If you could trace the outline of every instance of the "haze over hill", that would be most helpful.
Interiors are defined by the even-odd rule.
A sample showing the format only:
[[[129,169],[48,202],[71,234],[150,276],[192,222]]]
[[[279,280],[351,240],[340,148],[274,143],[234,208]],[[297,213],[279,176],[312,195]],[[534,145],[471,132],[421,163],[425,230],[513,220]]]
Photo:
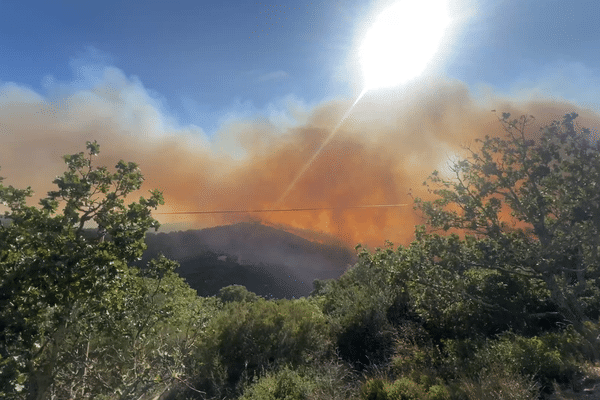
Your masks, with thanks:
[[[163,233],[148,233],[146,240],[148,247],[143,259],[148,259],[160,253],[180,262],[181,266],[177,272],[200,294],[206,296],[216,294],[221,287],[233,284],[243,285],[258,294],[267,297],[286,298],[306,296],[311,292],[313,279],[329,279],[339,277],[348,267],[356,262],[356,257],[352,250],[331,238],[326,244],[308,240],[292,233],[255,222],[250,222],[204,229]]]

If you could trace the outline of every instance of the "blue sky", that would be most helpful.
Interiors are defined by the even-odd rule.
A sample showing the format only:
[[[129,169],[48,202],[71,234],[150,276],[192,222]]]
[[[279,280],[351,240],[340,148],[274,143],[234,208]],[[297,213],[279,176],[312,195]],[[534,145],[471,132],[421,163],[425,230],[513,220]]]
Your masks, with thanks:
[[[311,105],[338,96],[353,97],[353,86],[360,77],[349,65],[355,61],[356,41],[368,23],[368,17],[382,8],[382,2],[349,0],[331,1],[279,1],[275,4],[251,1],[155,1],[151,0],[109,1],[9,1],[0,1],[0,82],[11,82],[29,87],[44,96],[55,82],[77,84],[78,74],[87,66],[87,75],[99,74],[103,66],[116,66],[127,76],[135,76],[170,115],[183,125],[192,123],[212,133],[227,116],[266,112],[288,95]],[[467,84],[475,91],[480,84],[490,86],[502,92],[538,88],[575,100],[589,102],[597,100],[600,59],[600,3],[592,0],[563,1],[553,0],[458,0],[450,3],[458,22],[440,71]],[[89,77],[78,85],[90,85]]]
[[[0,165],[8,183],[21,187],[31,185],[38,194],[51,189],[49,182],[64,169],[60,155],[81,150],[84,141],[98,139],[108,157],[138,161],[150,186],[163,190],[168,203],[161,211],[244,209],[283,207],[329,207],[410,202],[409,189],[415,194],[428,174],[459,154],[460,147],[500,126],[490,110],[532,114],[545,123],[576,110],[585,126],[596,130],[600,125],[600,4],[598,0],[448,0],[452,21],[442,46],[425,73],[405,85],[366,93],[319,157],[309,162],[363,89],[363,78],[358,59],[358,46],[377,15],[395,0],[279,1],[273,4],[254,1],[200,0],[56,1],[0,0]],[[352,213],[322,212],[254,216],[297,228],[329,232],[350,243],[358,241],[408,240],[417,219],[408,211],[355,209]],[[210,216],[181,219],[162,217],[161,222],[201,227],[246,220],[242,216]],[[291,191],[290,184],[304,168],[306,172]],[[419,37],[395,38],[398,44]],[[415,20],[427,21],[428,15],[414,15]]]

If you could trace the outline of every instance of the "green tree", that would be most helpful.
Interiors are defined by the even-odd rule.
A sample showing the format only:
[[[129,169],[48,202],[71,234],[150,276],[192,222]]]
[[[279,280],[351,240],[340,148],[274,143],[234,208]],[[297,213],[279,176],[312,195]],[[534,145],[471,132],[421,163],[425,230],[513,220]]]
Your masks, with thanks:
[[[403,285],[393,281],[395,270],[392,265],[396,262],[391,247],[371,255],[365,250],[360,251],[358,264],[346,271],[338,280],[315,281],[315,290],[311,295],[320,306],[327,317],[336,340],[337,350],[341,358],[350,363],[356,368],[361,370],[386,364],[392,356],[397,337],[396,327],[412,317]]]
[[[416,208],[423,212],[428,227],[432,229],[453,230],[467,235],[465,241],[456,240],[443,242],[435,235],[419,232],[417,241],[439,244],[436,254],[430,252],[432,263],[450,275],[459,273],[461,268],[479,269],[522,278],[535,285],[541,284],[566,320],[582,329],[585,321],[598,319],[600,308],[598,255],[600,237],[600,144],[592,139],[588,129],[578,127],[575,122],[577,114],[571,113],[541,129],[537,135],[527,131],[533,117],[524,116],[512,120],[507,112],[499,119],[505,131],[506,136],[489,136],[477,141],[478,149],[467,148],[469,157],[455,164],[452,178],[446,178],[435,171],[425,183],[438,198],[433,201],[416,200]]]
[[[257,301],[260,297],[254,293],[247,290],[246,286],[238,285],[230,285],[220,289],[217,296],[222,302],[227,303],[236,301],[239,302],[252,302]]]
[[[64,156],[68,170],[54,180],[58,190],[49,192],[38,207],[27,205],[27,199],[32,196],[32,188],[18,189],[0,184],[0,202],[7,207],[5,222],[0,228],[0,382],[0,396],[33,399],[45,399],[55,395],[60,377],[82,383],[92,374],[90,360],[95,344],[107,337],[127,337],[126,333],[118,331],[128,317],[133,320],[124,325],[136,326],[132,333],[137,338],[146,333],[157,312],[164,312],[165,308],[156,306],[157,295],[165,291],[161,283],[171,279],[176,263],[163,258],[153,261],[143,271],[129,266],[145,251],[144,235],[151,228],[157,229],[159,224],[151,215],[151,210],[164,203],[162,194],[154,189],[147,198],[141,197],[138,202],[125,202],[126,196],[141,188],[143,177],[136,164],[119,161],[113,173],[105,167],[94,167],[92,161],[99,152],[99,144],[87,142],[87,152]],[[137,306],[140,316],[126,313],[141,299],[146,299],[146,307]],[[90,395],[83,386],[70,396]]]

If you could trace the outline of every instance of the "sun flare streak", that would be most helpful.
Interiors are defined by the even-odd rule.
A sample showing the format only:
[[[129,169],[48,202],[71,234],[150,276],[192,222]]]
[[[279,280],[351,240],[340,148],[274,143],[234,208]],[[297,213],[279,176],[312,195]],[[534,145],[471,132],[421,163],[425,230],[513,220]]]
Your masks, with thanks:
[[[335,127],[323,142],[321,145],[313,155],[307,162],[296,176],[282,195],[275,204],[280,206],[285,199],[293,189],[298,181],[304,174],[306,172],[323,149],[332,139],[335,135],[343,123],[347,118],[350,114],[352,110],[367,91],[366,87],[360,94],[350,108],[346,112]]]

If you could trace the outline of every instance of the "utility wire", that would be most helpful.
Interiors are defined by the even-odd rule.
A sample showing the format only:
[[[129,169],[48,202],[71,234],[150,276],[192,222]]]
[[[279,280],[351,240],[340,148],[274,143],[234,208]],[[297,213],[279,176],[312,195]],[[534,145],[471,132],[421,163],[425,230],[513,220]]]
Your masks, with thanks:
[[[382,205],[367,205],[357,206],[335,207],[302,208],[280,209],[265,209],[243,210],[226,210],[204,211],[192,211],[170,212],[164,212],[152,213],[155,215],[162,215],[205,214],[221,214],[252,213],[275,212],[293,212],[308,211],[331,210],[370,208],[386,208],[407,206],[410,204],[384,204]]]

